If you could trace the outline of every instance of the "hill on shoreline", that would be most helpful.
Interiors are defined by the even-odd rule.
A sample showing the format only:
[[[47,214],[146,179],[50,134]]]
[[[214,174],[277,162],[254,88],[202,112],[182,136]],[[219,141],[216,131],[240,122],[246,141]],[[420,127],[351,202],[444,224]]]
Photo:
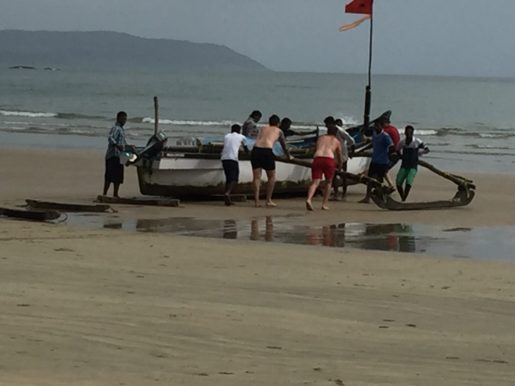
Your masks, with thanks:
[[[61,68],[165,68],[176,71],[203,70],[215,70],[268,71],[266,67],[246,56],[238,53],[225,46],[206,43],[194,43],[186,41],[167,39],[155,39],[143,38],[124,33],[102,31],[80,32],[0,30],[0,65],[11,67],[21,66]]]

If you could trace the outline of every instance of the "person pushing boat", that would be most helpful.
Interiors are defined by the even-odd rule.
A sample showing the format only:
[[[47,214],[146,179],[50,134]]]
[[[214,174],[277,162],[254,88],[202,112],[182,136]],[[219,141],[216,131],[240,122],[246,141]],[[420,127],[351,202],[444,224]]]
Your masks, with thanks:
[[[221,159],[226,179],[224,198],[225,205],[228,206],[232,205],[231,196],[232,191],[239,180],[239,152],[241,145],[248,152],[246,137],[240,134],[241,126],[235,123],[231,128],[231,133],[225,135],[224,140],[224,144],[221,155]]]
[[[256,141],[251,153],[251,163],[253,171],[253,184],[255,207],[259,206],[260,189],[262,170],[264,169],[267,175],[266,196],[266,206],[271,207],[277,206],[272,200],[272,196],[275,184],[276,177],[275,164],[275,158],[272,149],[275,142],[279,141],[287,158],[291,158],[290,154],[287,148],[283,132],[279,129],[280,119],[276,114],[269,117],[269,125],[260,129],[257,136]]]
[[[429,149],[422,141],[414,136],[414,127],[410,125],[405,127],[405,138],[400,141],[397,147],[397,151],[401,158],[402,162],[396,178],[396,185],[402,201],[406,201],[406,200],[413,185],[417,171],[419,155],[428,153]]]
[[[312,166],[312,182],[309,188],[306,203],[306,207],[309,211],[313,211],[312,199],[320,183],[323,175],[325,179],[325,184],[323,192],[322,210],[329,210],[328,202],[332,181],[337,168],[341,171],[343,158],[341,141],[337,136],[338,130],[333,117],[329,116],[324,121],[327,128],[327,134],[318,138]]]
[[[258,132],[257,123],[261,120],[262,116],[262,113],[258,110],[254,110],[249,116],[242,126],[242,134],[246,137],[254,138],[257,136]]]
[[[340,118],[336,118],[334,121],[337,128],[337,132],[336,136],[340,141],[342,149],[342,171],[347,171],[347,163],[350,156],[349,155],[353,150],[356,143],[353,137],[347,132],[343,126],[343,120]],[[343,187],[342,188],[342,198],[344,198],[346,194],[347,190],[347,181],[345,177],[339,177],[339,184],[335,182],[333,184],[334,190],[333,194],[333,198],[335,201],[339,201],[338,190],[339,186]]]
[[[372,145],[373,149],[371,162],[369,166],[368,177],[374,178],[378,181],[382,183],[390,166],[389,150],[392,145],[393,147],[393,142],[390,136],[383,131],[386,121],[384,117],[379,117],[374,123],[374,129],[372,133]],[[372,186],[368,184],[365,197],[358,202],[362,203],[369,203],[371,194]]]

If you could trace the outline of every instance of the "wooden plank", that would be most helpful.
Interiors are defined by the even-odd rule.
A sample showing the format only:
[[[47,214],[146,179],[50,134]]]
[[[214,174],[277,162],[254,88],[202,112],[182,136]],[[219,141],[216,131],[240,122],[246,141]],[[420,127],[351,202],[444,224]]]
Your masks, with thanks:
[[[180,203],[179,199],[160,197],[155,198],[151,197],[140,197],[122,198],[118,198],[98,195],[96,202],[115,204],[133,205],[154,206],[178,207]]]
[[[40,210],[26,210],[9,208],[0,208],[0,215],[12,218],[23,219],[27,220],[40,221],[47,221],[56,219],[60,217],[62,213],[52,210],[46,210],[48,211]]]
[[[66,212],[100,212],[115,211],[109,205],[103,204],[80,204],[64,203],[43,201],[37,200],[27,199],[26,201],[27,205],[31,208],[38,209],[43,209],[60,210]]]

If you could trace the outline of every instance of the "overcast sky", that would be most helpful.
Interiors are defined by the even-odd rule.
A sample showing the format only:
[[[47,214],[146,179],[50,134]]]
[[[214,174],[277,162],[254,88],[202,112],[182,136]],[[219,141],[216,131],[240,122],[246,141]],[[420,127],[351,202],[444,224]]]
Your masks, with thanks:
[[[250,57],[275,70],[366,73],[368,49],[368,21],[354,30],[343,33],[338,32],[338,26],[358,19],[360,15],[344,14],[343,7],[351,0],[0,0],[0,29],[53,30],[108,30],[124,32],[144,37],[177,39],[222,44]],[[375,0],[374,41],[374,73],[466,75],[479,76],[515,76],[515,0]]]

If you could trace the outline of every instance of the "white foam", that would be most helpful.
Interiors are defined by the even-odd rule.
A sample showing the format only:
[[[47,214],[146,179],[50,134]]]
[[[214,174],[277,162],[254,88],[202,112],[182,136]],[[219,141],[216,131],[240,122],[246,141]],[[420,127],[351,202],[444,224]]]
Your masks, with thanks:
[[[481,138],[505,138],[510,134],[499,133],[495,134],[491,133],[492,134],[486,133],[480,133],[479,136]]]
[[[207,121],[185,120],[177,120],[163,119],[159,119],[160,124],[168,125],[187,126],[229,126],[235,123],[231,121]],[[155,118],[146,117],[142,119],[142,123],[148,123],[155,124]]]
[[[340,115],[336,114],[335,117],[337,119],[341,119],[345,127],[346,126],[356,126],[361,124],[361,122],[360,122],[353,117],[344,115]]]
[[[7,116],[18,116],[22,117],[39,118],[48,118],[55,117],[59,114],[55,113],[50,113],[32,112],[16,111],[0,110],[0,115]]]
[[[415,136],[419,135],[420,136],[431,136],[439,134],[437,130],[429,129],[416,129],[415,132]]]

